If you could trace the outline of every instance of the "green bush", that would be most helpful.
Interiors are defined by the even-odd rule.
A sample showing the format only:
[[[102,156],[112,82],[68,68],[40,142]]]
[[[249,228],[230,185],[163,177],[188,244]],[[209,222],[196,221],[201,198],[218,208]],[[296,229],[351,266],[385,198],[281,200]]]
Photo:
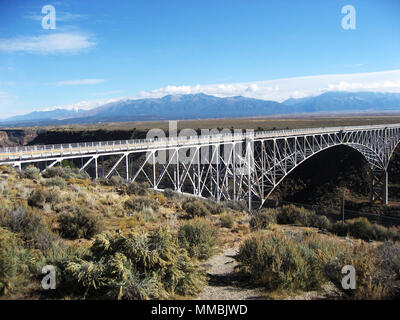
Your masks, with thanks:
[[[28,166],[28,167],[24,169],[21,173],[22,178],[24,178],[34,180],[39,180],[40,178],[40,170],[34,166]]]
[[[327,230],[331,229],[331,224],[329,220],[326,216],[320,215],[317,214],[313,211],[308,210],[302,207],[297,207],[293,205],[287,205],[282,207],[277,217],[277,221],[281,224],[297,224],[301,225],[314,227]]]
[[[377,255],[377,251],[372,247],[367,245],[366,243],[361,242],[351,246],[347,246],[342,249],[340,253],[330,259],[325,265],[325,273],[328,279],[332,282],[350,299],[361,299],[363,300],[370,299],[374,300],[379,299],[384,299],[391,295],[390,290],[383,285],[388,282],[388,275],[385,275],[382,271],[381,265],[382,263]],[[344,290],[341,283],[343,276],[341,272],[344,265],[350,265],[354,267],[356,271],[356,290]]]
[[[269,290],[282,289],[299,290],[310,290],[319,289],[326,280],[323,271],[323,266],[320,260],[317,250],[312,246],[313,242],[296,240],[279,233],[275,233],[268,235],[257,235],[245,241],[240,248],[237,258],[243,271],[248,273],[255,283],[265,286]]]
[[[200,259],[207,259],[213,255],[213,250],[217,242],[218,237],[218,233],[215,227],[210,224],[207,220],[200,218],[197,218],[182,225],[179,230],[178,235],[180,246],[186,249],[191,257],[194,257]]]
[[[43,189],[37,189],[32,191],[28,199],[28,205],[34,207],[43,208],[46,201],[45,193]]]
[[[205,207],[211,214],[215,215],[220,214],[224,212],[224,207],[221,205],[215,202],[211,201],[205,201],[203,202],[202,202]]]
[[[261,210],[256,212],[252,215],[249,224],[250,222],[250,227],[253,229],[266,229],[272,224],[276,224],[277,222],[277,210],[273,209],[263,209]]]
[[[0,212],[0,226],[16,233],[19,233],[24,241],[26,246],[42,250],[46,250],[52,246],[54,241],[57,239],[57,235],[52,232],[50,228],[45,222],[42,216],[36,214],[29,210],[23,209],[18,209],[7,212],[5,211]]]
[[[124,202],[124,208],[130,211],[141,212],[146,208],[150,208],[155,211],[158,211],[160,205],[158,201],[154,199],[149,198],[140,196],[141,197],[132,197]]]
[[[398,281],[400,274],[400,246],[392,242],[387,241],[377,247],[375,251],[378,259],[379,260],[380,270],[379,280],[383,287],[387,289],[391,299],[399,295]]]
[[[241,212],[244,211],[248,211],[248,204],[245,202],[247,201],[227,201],[223,204],[228,208],[232,210]]]
[[[65,180],[61,177],[57,176],[58,177],[51,178],[46,181],[45,184],[48,187],[56,186],[60,188],[60,189],[64,189],[66,186],[67,185]]]
[[[347,224],[341,221],[338,221],[331,225],[331,229],[328,231],[330,231],[335,234],[339,236],[347,236],[349,233],[349,229]]]
[[[52,166],[54,167],[47,168],[41,175],[45,178],[52,178],[59,177],[65,179],[69,179],[73,178],[86,180],[91,178],[90,177],[85,171],[78,171],[80,170],[76,168],[72,168],[69,166]]]
[[[396,238],[396,234],[392,234],[389,229],[385,227],[374,223],[374,224],[371,225],[371,239],[377,240],[380,241],[388,241],[388,240]]]
[[[51,188],[44,190],[44,194],[45,200],[46,203],[57,204],[62,200],[60,194],[60,189],[57,187],[53,187],[55,188]]]
[[[370,222],[364,217],[360,217],[362,218],[357,218],[349,220],[346,221],[350,235],[364,240],[371,240],[373,237],[372,230],[372,226]]]
[[[97,214],[90,212],[88,209],[80,207],[73,207],[72,212],[65,212],[59,215],[58,219],[60,231],[61,236],[65,238],[72,239],[84,238],[89,239],[101,231],[103,228],[102,218]]]
[[[29,282],[29,279],[36,263],[38,259],[38,255],[32,250],[24,248],[22,240],[15,234],[7,230],[0,227],[0,296],[4,295],[8,295],[16,291],[20,292],[24,290]]]
[[[231,214],[227,213],[225,213],[220,216],[220,223],[222,227],[228,228],[232,228],[234,224],[234,220]]]
[[[172,199],[178,196],[178,194],[173,190],[169,188],[165,189],[163,193],[166,198],[171,199]]]
[[[400,237],[398,228],[394,227],[388,228],[375,223],[371,223],[367,218],[363,217],[358,217],[360,218],[351,219],[344,222],[337,222],[331,225],[329,231],[337,235],[341,236],[345,236],[349,235],[353,237],[369,241],[370,240],[384,241],[391,240],[398,241]]]
[[[199,293],[205,282],[205,274],[191,262],[185,250],[178,247],[176,240],[171,233],[168,228],[161,228],[149,234],[140,233],[135,230],[126,236],[116,232],[109,232],[98,235],[90,249],[90,253],[87,257],[67,263],[65,273],[78,284],[78,288],[85,297],[89,297],[121,299],[165,299],[177,294],[187,296],[195,295]]]
[[[147,191],[147,186],[140,184],[136,182],[133,182],[129,184],[126,190],[126,191],[128,195],[145,196],[149,194],[148,189]]]
[[[126,184],[126,180],[119,176],[112,176],[109,180],[109,185],[113,186],[117,186],[124,185]]]
[[[183,203],[182,207],[187,213],[191,218],[198,217],[203,217],[207,216],[211,214],[209,210],[207,208],[201,201],[192,199],[189,199]]]
[[[331,223],[327,217],[325,216],[314,214],[310,217],[310,222],[311,226],[321,229],[325,230],[329,230],[331,227]]]
[[[271,234],[257,234],[243,243],[240,248],[237,258],[241,270],[248,274],[255,283],[264,286],[268,290],[286,290],[295,291],[300,290],[307,291],[320,289],[323,284],[330,280],[348,298],[355,299],[380,299],[390,297],[393,293],[393,277],[398,277],[395,270],[400,263],[400,248],[389,248],[390,250],[384,250],[370,246],[361,241],[355,242],[350,247],[345,243],[331,239],[323,238],[317,234],[304,232],[289,236],[279,232]],[[341,271],[344,265],[352,265],[356,271],[356,290],[344,290],[341,283],[344,276]],[[388,261],[387,256],[394,256],[399,260],[386,266],[382,265],[382,261]],[[384,256],[382,260],[379,256],[379,252]]]
[[[281,208],[277,218],[279,224],[298,224],[306,226],[310,226],[310,218],[313,213],[307,210],[302,207],[297,207],[293,205],[286,205]]]

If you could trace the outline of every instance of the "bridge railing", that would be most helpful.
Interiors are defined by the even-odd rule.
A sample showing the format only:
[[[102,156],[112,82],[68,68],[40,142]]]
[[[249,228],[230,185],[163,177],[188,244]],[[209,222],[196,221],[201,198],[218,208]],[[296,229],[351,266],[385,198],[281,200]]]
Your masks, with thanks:
[[[383,125],[341,127],[329,127],[279,130],[239,133],[229,133],[203,136],[181,137],[168,137],[149,139],[137,139],[112,141],[90,142],[64,144],[46,145],[0,148],[0,161],[45,158],[64,156],[72,156],[82,154],[104,153],[111,152],[169,147],[178,146],[188,146],[202,144],[225,142],[233,141],[276,138],[314,134],[333,133],[343,131],[378,130],[388,128],[399,128],[400,124],[387,124]]]

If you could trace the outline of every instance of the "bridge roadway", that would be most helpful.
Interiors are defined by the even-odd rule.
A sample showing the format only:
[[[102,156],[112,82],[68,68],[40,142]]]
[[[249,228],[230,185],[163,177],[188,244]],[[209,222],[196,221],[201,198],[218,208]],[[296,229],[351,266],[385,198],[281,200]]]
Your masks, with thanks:
[[[239,141],[280,138],[284,137],[305,136],[319,134],[330,134],[344,132],[348,132],[394,128],[400,128],[400,124],[385,124],[383,125],[353,126],[333,127],[312,128],[253,132],[240,134],[221,134],[201,136],[183,137],[176,137],[153,139],[120,140],[116,141],[94,142],[48,145],[40,145],[17,147],[0,148],[0,163],[19,165],[26,162],[45,161],[54,161],[61,157],[66,159],[79,157],[83,155],[102,154],[108,155],[117,154],[126,151],[141,151],[162,148],[203,145]]]

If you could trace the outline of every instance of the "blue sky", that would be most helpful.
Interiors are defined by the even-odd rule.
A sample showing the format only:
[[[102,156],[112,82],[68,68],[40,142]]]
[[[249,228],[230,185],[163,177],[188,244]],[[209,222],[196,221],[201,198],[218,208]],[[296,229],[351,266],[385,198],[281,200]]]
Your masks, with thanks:
[[[202,92],[223,96],[240,94],[265,99],[281,100],[291,97],[300,97],[329,90],[367,90],[400,92],[400,0],[359,1],[311,0],[225,0],[201,1],[183,0],[112,1],[90,0],[42,1],[0,0],[0,118],[58,106],[89,108],[122,97],[156,97],[171,93],[193,93]],[[340,22],[344,16],[340,11],[344,5],[352,5],[356,10],[356,30],[344,30]],[[56,10],[56,30],[42,29],[42,7],[51,4]]]

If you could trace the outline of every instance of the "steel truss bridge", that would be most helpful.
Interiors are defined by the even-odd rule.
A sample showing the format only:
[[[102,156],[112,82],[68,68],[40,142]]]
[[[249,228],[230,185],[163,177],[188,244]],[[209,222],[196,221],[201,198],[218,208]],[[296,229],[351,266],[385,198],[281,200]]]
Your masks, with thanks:
[[[338,145],[345,145],[359,151],[369,163],[372,174],[370,200],[388,204],[388,181],[387,168],[391,157],[400,140],[400,124],[383,125],[315,128],[238,133],[230,133],[212,135],[190,136],[133,140],[18,147],[0,149],[0,164],[9,164],[21,168],[33,164],[44,170],[60,164],[63,160],[72,160],[81,170],[85,170],[94,178],[109,178],[114,175],[118,175],[130,182],[146,182],[156,190],[164,190],[170,188],[178,192],[187,193],[202,197],[210,197],[216,200],[248,201],[249,208],[263,205],[273,191],[288,174],[303,162],[319,152]]]

